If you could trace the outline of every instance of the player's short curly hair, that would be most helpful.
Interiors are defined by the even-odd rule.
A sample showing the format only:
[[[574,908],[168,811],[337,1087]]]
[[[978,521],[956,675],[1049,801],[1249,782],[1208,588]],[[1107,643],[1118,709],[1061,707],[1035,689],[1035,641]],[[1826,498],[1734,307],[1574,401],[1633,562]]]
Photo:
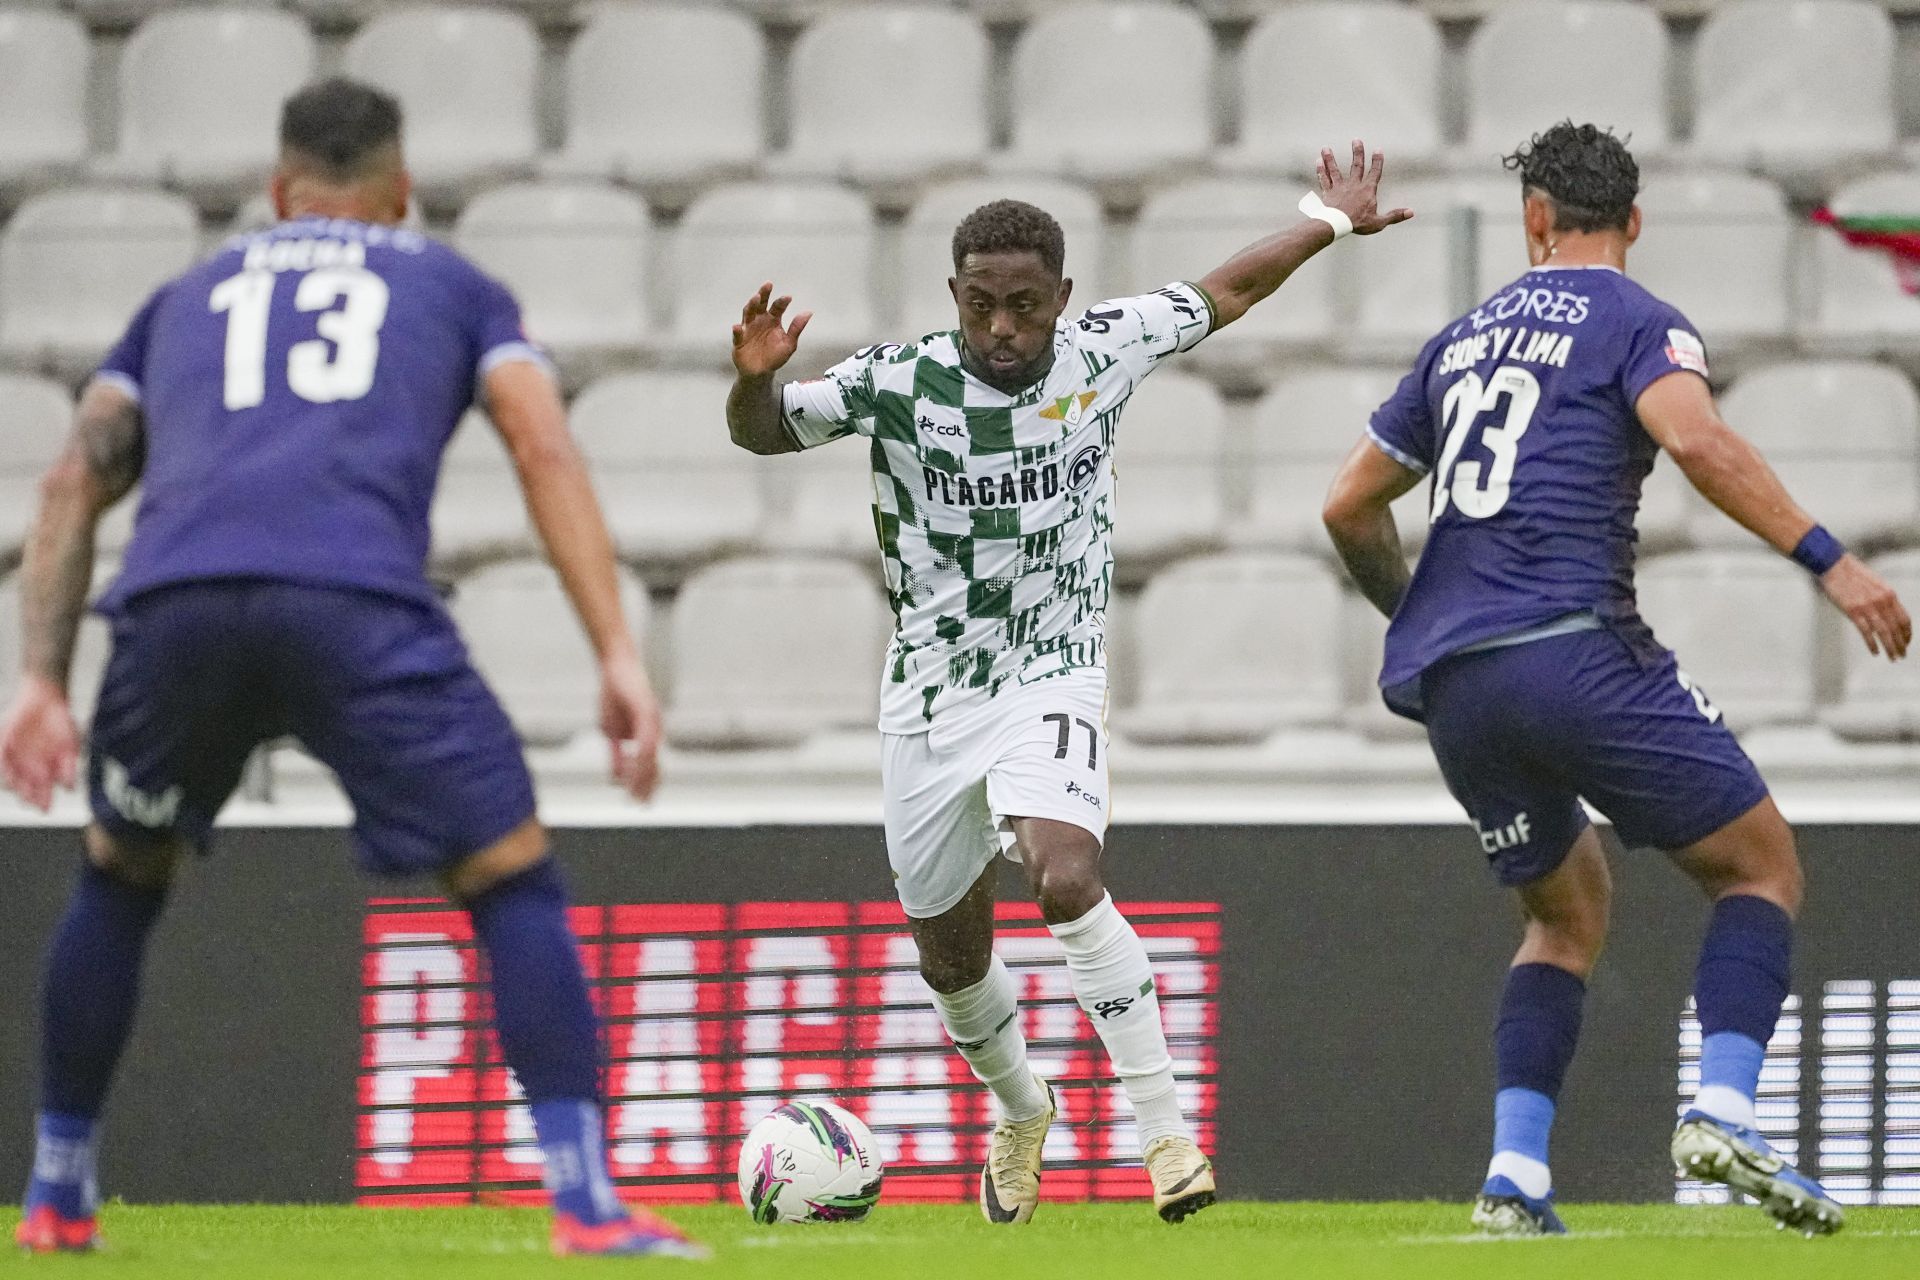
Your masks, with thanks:
[[[295,153],[333,182],[350,182],[365,175],[371,163],[401,140],[402,112],[396,99],[376,88],[337,76],[305,87],[288,99],[282,109],[278,139],[284,151]]]
[[[1507,170],[1519,172],[1524,187],[1545,193],[1555,204],[1555,230],[1575,232],[1625,230],[1639,186],[1639,169],[1624,140],[1592,124],[1576,125],[1569,119],[1552,126],[1502,159]]]
[[[968,254],[1031,251],[1038,255],[1046,269],[1057,275],[1063,272],[1065,256],[1064,234],[1058,221],[1039,207],[1017,200],[1002,199],[980,206],[961,221],[953,234],[952,251],[955,270],[959,271]]]

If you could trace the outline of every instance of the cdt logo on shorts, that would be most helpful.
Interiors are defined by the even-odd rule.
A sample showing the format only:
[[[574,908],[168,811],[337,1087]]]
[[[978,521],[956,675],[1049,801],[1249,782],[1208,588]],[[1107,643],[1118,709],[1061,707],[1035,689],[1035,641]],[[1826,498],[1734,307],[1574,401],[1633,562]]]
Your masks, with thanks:
[[[1099,796],[1083,788],[1077,782],[1069,780],[1065,785],[1066,795],[1079,797],[1098,810],[1103,808],[1102,800]]]
[[[1489,856],[1528,843],[1532,837],[1529,816],[1522,812],[1503,828],[1486,829],[1480,826],[1476,819],[1474,824],[1484,851]]]

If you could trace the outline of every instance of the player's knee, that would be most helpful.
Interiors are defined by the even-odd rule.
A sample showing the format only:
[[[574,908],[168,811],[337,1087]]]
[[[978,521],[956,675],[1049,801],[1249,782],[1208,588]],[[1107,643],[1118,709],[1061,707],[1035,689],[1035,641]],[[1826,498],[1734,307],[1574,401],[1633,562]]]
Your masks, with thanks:
[[[991,946],[977,954],[941,954],[922,947],[919,962],[921,975],[931,989],[943,995],[956,993],[977,985],[986,978],[991,962]]]
[[[86,852],[89,860],[101,871],[116,880],[139,889],[167,889],[171,884],[185,846],[178,840],[171,837],[137,842],[118,839],[97,825],[88,827],[85,837]]]
[[[1106,892],[1095,861],[1091,858],[1049,859],[1035,866],[1031,873],[1032,889],[1048,923],[1062,923],[1080,918],[1099,904]]]

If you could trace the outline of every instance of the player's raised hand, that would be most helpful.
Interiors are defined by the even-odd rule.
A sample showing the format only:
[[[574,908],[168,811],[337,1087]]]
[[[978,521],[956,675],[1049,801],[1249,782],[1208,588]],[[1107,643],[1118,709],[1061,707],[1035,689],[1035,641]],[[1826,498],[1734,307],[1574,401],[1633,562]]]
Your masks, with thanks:
[[[1886,655],[1891,662],[1904,658],[1912,638],[1912,622],[1905,607],[1889,584],[1855,555],[1847,554],[1820,578],[1820,584],[1827,597],[1855,624],[1871,653]]]
[[[1319,194],[1324,204],[1345,213],[1352,223],[1354,234],[1369,235],[1411,218],[1414,211],[1404,207],[1382,212],[1377,207],[1379,186],[1383,172],[1384,157],[1382,152],[1373,152],[1370,163],[1362,140],[1354,139],[1352,143],[1351,167],[1343,172],[1331,149],[1322,149],[1316,175]]]
[[[658,700],[637,653],[627,652],[602,663],[601,728],[609,743],[611,772],[615,781],[638,800],[650,800],[659,780],[658,754],[661,740],[661,716]]]
[[[0,725],[0,780],[29,804],[43,812],[50,808],[55,788],[73,788],[76,780],[79,734],[65,694],[47,679],[30,675],[24,679],[14,701]]]
[[[774,297],[772,283],[764,283],[743,309],[741,322],[732,328],[732,358],[737,372],[745,377],[767,376],[783,366],[795,352],[801,334],[811,318],[812,312],[798,312],[789,324],[783,319],[792,301],[790,296]]]

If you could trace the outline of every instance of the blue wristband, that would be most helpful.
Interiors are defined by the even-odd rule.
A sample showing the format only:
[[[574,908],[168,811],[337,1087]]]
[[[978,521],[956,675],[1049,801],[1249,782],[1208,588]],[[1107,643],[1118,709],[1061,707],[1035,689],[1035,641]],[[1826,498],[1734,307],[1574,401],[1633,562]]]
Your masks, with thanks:
[[[1822,526],[1816,524],[1798,543],[1791,554],[1793,561],[1816,576],[1824,575],[1848,553],[1846,547]]]

